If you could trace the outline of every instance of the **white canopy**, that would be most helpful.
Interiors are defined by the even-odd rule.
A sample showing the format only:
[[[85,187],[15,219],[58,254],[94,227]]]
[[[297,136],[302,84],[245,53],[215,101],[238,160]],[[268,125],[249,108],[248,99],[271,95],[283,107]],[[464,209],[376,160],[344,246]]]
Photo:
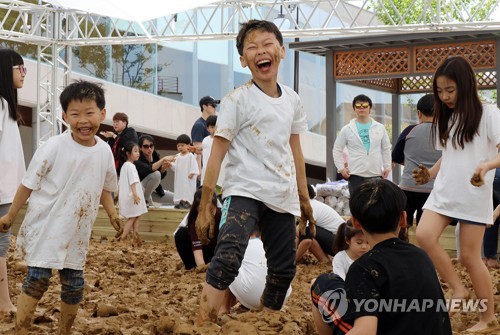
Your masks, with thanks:
[[[194,8],[203,6],[214,3],[221,2],[221,0],[89,0],[85,1],[79,0],[44,0],[56,7],[75,9],[94,14],[133,21],[140,22],[149,20],[181,12]]]

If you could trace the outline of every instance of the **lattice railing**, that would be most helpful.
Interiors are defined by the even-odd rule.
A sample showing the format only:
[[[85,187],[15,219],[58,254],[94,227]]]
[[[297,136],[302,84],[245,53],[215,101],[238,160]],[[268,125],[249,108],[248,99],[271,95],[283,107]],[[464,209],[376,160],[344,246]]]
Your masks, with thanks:
[[[455,56],[461,56],[467,59],[475,69],[493,69],[496,65],[496,60],[495,56],[496,52],[496,41],[482,41],[478,42],[466,42],[432,45],[414,47],[415,73],[433,73],[444,59]]]
[[[377,75],[408,75],[410,71],[409,59],[410,53],[410,48],[383,48],[385,49],[371,50],[345,51],[335,52],[334,59],[336,65],[334,74],[337,79],[349,79],[354,76],[358,78],[363,77],[367,77]]]

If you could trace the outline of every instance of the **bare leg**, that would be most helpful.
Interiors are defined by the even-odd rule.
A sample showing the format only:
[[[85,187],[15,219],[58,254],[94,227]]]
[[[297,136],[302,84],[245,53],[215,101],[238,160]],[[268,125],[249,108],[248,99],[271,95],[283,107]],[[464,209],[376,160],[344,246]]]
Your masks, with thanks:
[[[124,226],[123,232],[121,238],[122,241],[126,240],[133,226],[133,224],[135,220],[135,218],[128,218]]]
[[[305,239],[301,241],[300,241],[297,248],[296,255],[296,261],[300,260],[302,257],[307,251],[311,245],[312,241],[311,239]]]
[[[139,229],[140,217],[136,217],[133,223],[133,229],[134,235],[139,233]]]
[[[79,306],[79,304],[75,304],[73,305],[67,304],[61,301],[61,319],[60,321],[58,335],[69,335],[73,324],[76,317]]]
[[[311,244],[309,248],[309,250],[317,259],[320,263],[326,263],[330,262],[330,260],[321,247],[318,242],[314,239],[313,239]]]
[[[217,289],[205,282],[203,285],[203,289],[200,298],[200,304],[199,313],[195,325],[200,327],[206,320],[214,322],[217,320],[218,313],[222,305],[224,298],[225,294],[225,290],[221,290]]]
[[[234,295],[232,293],[230,289],[227,289],[225,293],[223,302],[220,309],[219,310],[219,315],[223,314],[227,314],[230,313],[231,307],[235,305],[238,301]]]
[[[416,231],[416,236],[418,244],[427,252],[438,272],[443,280],[448,283],[453,293],[453,298],[459,299],[464,298],[468,295],[468,291],[464,286],[456,272],[455,272],[452,264],[450,258],[443,248],[439,243],[439,238],[443,231],[451,221],[449,218],[434,212],[425,209],[424,211]]]
[[[488,270],[481,258],[481,250],[484,234],[485,226],[481,225],[461,223],[460,228],[460,245],[461,249],[460,253],[462,261],[470,276],[472,285],[477,299],[486,299],[487,303],[487,307],[486,311],[480,313],[479,322],[474,326],[467,330],[472,331],[486,329],[489,323],[496,321],[494,313],[494,302],[491,277]]]
[[[15,323],[16,335],[27,335],[31,324],[32,317],[37,306],[38,300],[32,297],[27,295],[24,292],[18,297],[16,322]]]
[[[0,257],[0,314],[5,313],[15,312],[16,310],[15,306],[11,303],[8,286],[7,266],[6,257]]]
[[[313,321],[317,331],[319,335],[332,335],[333,331],[328,324],[325,323],[318,310],[313,304],[312,307],[312,311]]]

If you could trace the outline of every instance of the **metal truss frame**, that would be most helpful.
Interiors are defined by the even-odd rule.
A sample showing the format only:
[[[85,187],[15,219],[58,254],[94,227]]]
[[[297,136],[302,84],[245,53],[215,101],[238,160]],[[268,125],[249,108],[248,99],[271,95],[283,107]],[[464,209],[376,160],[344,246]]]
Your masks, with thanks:
[[[402,11],[398,11],[400,0],[222,0],[206,6],[144,22],[136,22],[106,17],[71,9],[54,7],[39,0],[24,1],[14,0],[0,0],[0,39],[38,45],[37,79],[38,83],[37,102],[38,125],[37,143],[41,143],[51,136],[60,132],[62,128],[58,100],[59,92],[69,80],[72,68],[68,62],[73,47],[92,45],[134,44],[158,43],[173,41],[227,40],[236,38],[239,23],[252,19],[264,19],[276,22],[285,38],[298,38],[303,40],[365,35],[463,30],[485,30],[500,29],[500,21],[494,21],[493,14],[500,0],[477,0],[475,9],[469,8],[470,0],[414,0]],[[50,131],[39,130],[43,121],[51,124]],[[378,18],[384,14],[389,20],[384,23]],[[50,71],[45,70],[48,64]],[[45,95],[46,101],[42,102]]]

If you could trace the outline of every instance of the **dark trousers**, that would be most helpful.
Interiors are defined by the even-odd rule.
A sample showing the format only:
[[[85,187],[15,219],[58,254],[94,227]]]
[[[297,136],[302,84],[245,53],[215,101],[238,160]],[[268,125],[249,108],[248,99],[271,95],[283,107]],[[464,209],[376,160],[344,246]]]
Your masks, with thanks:
[[[194,258],[194,254],[192,248],[192,244],[187,227],[180,227],[177,231],[174,237],[175,243],[176,248],[187,271],[196,267],[196,263]],[[203,247],[202,250],[205,264],[209,263],[214,254],[214,251],[212,247]]]
[[[407,214],[407,224],[409,228],[413,225],[414,215],[416,211],[416,224],[419,222],[423,212],[422,208],[425,203],[429,197],[430,193],[415,192],[411,191],[403,190],[407,198],[407,202],[405,210]]]
[[[296,271],[295,259],[296,255],[295,238],[295,217],[289,213],[279,213],[270,209],[263,203],[254,199],[237,196],[231,196],[225,198],[215,254],[206,272],[206,282],[216,289],[225,290],[234,280],[238,273],[248,242],[250,235],[256,227],[260,230],[266,256],[268,269],[265,288],[261,298],[263,306],[275,310],[281,309],[288,289]]]
[[[487,258],[497,258],[498,238],[499,229],[500,221],[499,217],[491,228],[486,228],[483,240],[484,256]],[[496,169],[495,179],[493,185],[493,204],[495,209],[500,203],[500,169]]]

